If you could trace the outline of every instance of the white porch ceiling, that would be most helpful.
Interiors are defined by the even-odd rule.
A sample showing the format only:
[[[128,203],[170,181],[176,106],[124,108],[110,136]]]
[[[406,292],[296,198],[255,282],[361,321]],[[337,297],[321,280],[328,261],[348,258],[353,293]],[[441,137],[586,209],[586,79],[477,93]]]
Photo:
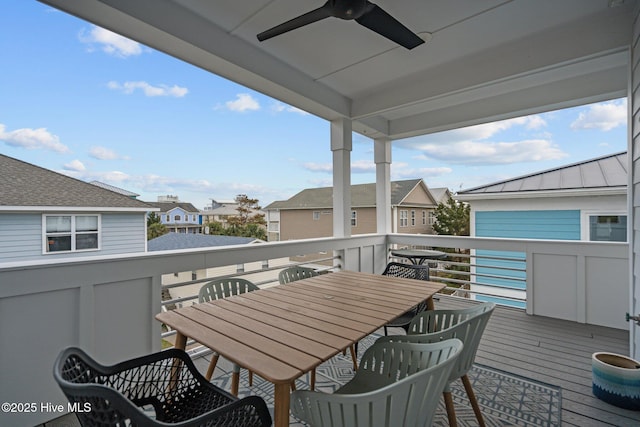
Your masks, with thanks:
[[[39,0],[255,90],[329,120],[346,117],[354,120],[353,131],[372,137],[396,139],[619,97],[626,96],[629,77],[628,52],[631,36],[633,11],[639,0],[614,1],[606,0],[381,0],[374,2],[416,33],[428,32],[434,35],[430,41],[409,51],[352,21],[329,18],[262,42],[257,41],[256,34],[324,4],[322,0]]]

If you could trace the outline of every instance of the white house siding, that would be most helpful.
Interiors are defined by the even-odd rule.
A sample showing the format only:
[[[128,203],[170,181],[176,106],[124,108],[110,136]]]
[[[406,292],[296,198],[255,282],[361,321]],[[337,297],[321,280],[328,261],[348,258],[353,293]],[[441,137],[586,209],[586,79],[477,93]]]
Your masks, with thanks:
[[[630,203],[631,217],[628,222],[632,227],[632,235],[630,239],[632,244],[631,255],[631,287],[630,296],[636,300],[631,302],[630,307],[631,314],[638,314],[640,307],[640,278],[637,274],[640,270],[640,225],[637,221],[640,215],[640,107],[640,11],[636,9],[633,31],[633,37],[631,48],[630,92],[628,98],[631,118],[628,126],[630,135],[628,152],[632,164],[630,170]],[[640,327],[630,322],[631,336],[631,345],[630,354],[636,359],[640,358]]]
[[[0,215],[0,263],[5,262],[25,261],[43,259],[50,259],[98,255],[128,253],[145,251],[146,235],[146,213],[101,213],[101,249],[97,251],[90,251],[71,253],[43,254],[42,249],[42,213],[9,213]]]

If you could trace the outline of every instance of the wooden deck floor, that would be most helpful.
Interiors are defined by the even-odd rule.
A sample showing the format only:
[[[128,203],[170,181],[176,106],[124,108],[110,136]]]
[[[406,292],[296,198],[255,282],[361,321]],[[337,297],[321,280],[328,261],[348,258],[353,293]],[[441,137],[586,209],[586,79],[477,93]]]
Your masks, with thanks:
[[[529,316],[522,310],[499,306],[493,313],[484,335],[476,358],[476,362],[558,386],[562,387],[562,426],[640,426],[640,412],[625,410],[608,404],[594,397],[592,393],[591,355],[595,352],[603,351],[629,355],[629,340],[628,331],[588,325],[536,316]],[[467,300],[443,296],[436,303],[436,308],[463,308],[472,302]]]

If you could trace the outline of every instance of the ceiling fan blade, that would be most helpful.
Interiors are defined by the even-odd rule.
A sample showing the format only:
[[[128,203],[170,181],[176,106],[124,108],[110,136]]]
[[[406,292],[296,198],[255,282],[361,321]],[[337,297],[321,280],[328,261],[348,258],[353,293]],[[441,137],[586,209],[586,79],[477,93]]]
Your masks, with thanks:
[[[260,42],[301,27],[326,18],[333,16],[332,9],[329,1],[321,7],[313,10],[274,27],[258,34],[257,37]]]
[[[377,5],[369,3],[368,8],[369,10],[356,19],[358,23],[387,38],[408,49],[412,49],[425,42],[424,40],[414,33]]]

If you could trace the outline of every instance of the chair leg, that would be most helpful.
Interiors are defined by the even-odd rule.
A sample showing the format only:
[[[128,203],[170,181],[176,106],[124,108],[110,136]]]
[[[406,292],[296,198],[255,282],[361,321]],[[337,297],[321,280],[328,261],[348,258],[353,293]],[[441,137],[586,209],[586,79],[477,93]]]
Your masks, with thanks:
[[[310,390],[313,391],[314,391],[315,387],[316,377],[316,369],[313,369],[310,374]]]
[[[354,371],[357,371],[358,368],[357,363],[357,356],[356,352],[355,347],[356,346],[352,345],[349,347],[353,363],[353,367]]]
[[[387,336],[388,334],[387,327],[385,324],[384,329],[384,335]]]
[[[480,427],[485,427],[485,425],[483,417],[470,381],[466,374],[461,377],[464,387],[469,399],[476,417],[478,421]]]
[[[253,384],[253,373],[250,369],[248,372],[249,386],[252,386]]]
[[[443,392],[447,414],[449,422],[449,426],[452,427],[457,427],[457,423],[456,419],[455,410],[454,406],[451,392],[445,392],[447,391]]]
[[[208,381],[210,381],[217,364],[217,362],[219,358],[219,354],[215,353],[213,353],[211,361],[206,374],[205,377]]]

